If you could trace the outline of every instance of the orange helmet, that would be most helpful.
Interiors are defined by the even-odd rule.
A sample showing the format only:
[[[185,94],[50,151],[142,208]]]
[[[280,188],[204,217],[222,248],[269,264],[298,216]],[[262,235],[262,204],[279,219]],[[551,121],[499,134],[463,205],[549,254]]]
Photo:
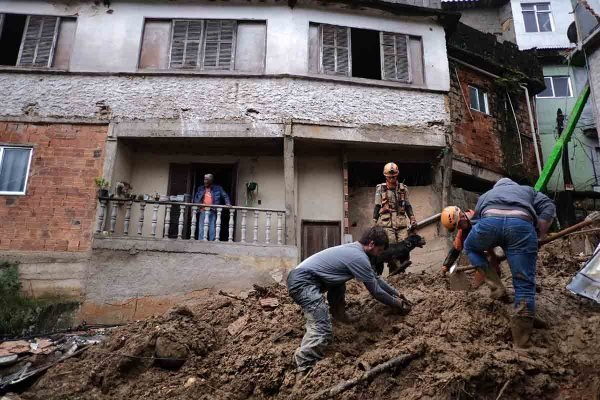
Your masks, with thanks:
[[[399,170],[398,166],[394,163],[393,162],[389,162],[384,166],[383,175],[387,177],[390,176],[398,176],[399,172]]]
[[[460,218],[461,209],[456,206],[449,206],[444,208],[441,214],[441,221],[444,227],[450,231],[454,231],[457,225]]]

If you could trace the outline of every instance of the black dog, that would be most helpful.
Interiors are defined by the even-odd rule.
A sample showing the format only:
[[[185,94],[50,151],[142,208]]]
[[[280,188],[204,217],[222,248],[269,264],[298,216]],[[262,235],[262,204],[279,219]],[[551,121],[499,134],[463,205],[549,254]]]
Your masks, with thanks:
[[[390,244],[386,250],[378,257],[371,257],[371,264],[377,275],[381,275],[384,268],[384,263],[390,263],[393,261],[399,261],[400,265],[398,269],[390,269],[390,275],[394,275],[400,272],[404,272],[411,264],[410,257],[410,252],[417,247],[422,248],[427,243],[419,234],[410,234],[406,239],[398,243]]]

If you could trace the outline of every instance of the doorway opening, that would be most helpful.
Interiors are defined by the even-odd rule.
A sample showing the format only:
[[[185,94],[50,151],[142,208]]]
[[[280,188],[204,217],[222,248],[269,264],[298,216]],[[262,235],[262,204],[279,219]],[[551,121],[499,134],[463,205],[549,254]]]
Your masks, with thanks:
[[[199,188],[204,185],[204,174],[214,174],[214,184],[221,186],[228,195],[232,205],[236,205],[236,201],[237,163],[204,163],[176,164],[174,163],[170,165],[168,191],[167,195],[179,195],[184,194],[187,201],[191,202]],[[215,240],[228,241],[228,228],[230,216],[229,210],[223,210],[221,217],[221,231],[219,237]],[[171,223],[168,235],[169,238],[176,238],[179,215],[179,207],[174,205],[171,210]],[[190,208],[186,208],[184,216],[184,231],[182,235],[186,240],[192,236],[190,230],[192,217]],[[196,230],[196,238],[201,228],[198,226]],[[199,213],[197,219],[199,226]]]

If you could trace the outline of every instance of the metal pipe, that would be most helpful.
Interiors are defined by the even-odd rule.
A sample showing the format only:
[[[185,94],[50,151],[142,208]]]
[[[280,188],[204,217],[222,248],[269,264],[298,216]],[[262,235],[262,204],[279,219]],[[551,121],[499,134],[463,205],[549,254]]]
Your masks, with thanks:
[[[537,137],[537,132],[535,128],[534,118],[530,101],[529,96],[528,88],[524,85],[519,86],[524,90],[525,94],[528,111],[530,126],[531,131],[533,140],[535,157],[536,157],[536,162],[538,170],[538,175],[540,175],[542,171],[542,167],[541,158],[539,152],[538,142]]]

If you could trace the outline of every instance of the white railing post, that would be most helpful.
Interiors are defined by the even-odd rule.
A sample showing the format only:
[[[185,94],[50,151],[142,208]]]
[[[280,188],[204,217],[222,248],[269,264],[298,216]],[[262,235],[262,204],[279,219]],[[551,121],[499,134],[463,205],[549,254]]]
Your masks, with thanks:
[[[98,217],[96,233],[100,233],[103,232],[106,207],[106,200],[100,200],[100,211]]]
[[[180,205],[180,211],[178,225],[178,233],[177,237],[178,239],[182,239],[182,236],[184,224],[184,215],[186,207],[185,205]]]
[[[197,226],[197,214],[198,206],[192,206],[192,217],[191,234],[190,239],[192,240],[196,240],[197,238],[196,234]]]
[[[235,213],[235,209],[230,209],[229,212],[229,221],[228,240],[229,242],[233,242],[234,240],[234,227]]]
[[[172,205],[170,204],[166,204],[166,208],[164,224],[164,230],[163,237],[169,237],[170,225],[171,213],[171,209]]]
[[[155,203],[153,206],[153,211],[151,223],[151,233],[152,237],[156,237],[156,231],[158,215],[158,212],[160,205],[159,203]]]
[[[111,206],[110,229],[111,234],[114,234],[116,226],[116,222],[118,214],[118,209],[120,205],[120,203],[111,202]]]
[[[265,242],[266,244],[270,244],[271,226],[271,217],[272,213],[269,211],[266,212],[265,232]]]
[[[216,226],[215,241],[220,241],[221,223],[221,217],[223,208],[222,207],[218,207],[217,209]]]
[[[246,209],[242,209],[241,212],[242,212],[241,229],[241,242],[244,243],[246,242],[246,217],[247,211]]]
[[[212,209],[204,207],[203,227],[203,241],[208,241],[208,237],[209,223],[211,210]]]
[[[140,215],[138,225],[138,230],[137,234],[141,236],[143,232],[144,214],[146,204],[145,202],[141,202],[140,205]]]
[[[126,207],[126,211],[124,219],[124,227],[123,232],[125,236],[128,236],[129,232],[129,227],[131,216],[131,210],[133,202],[131,200],[127,202]]]
[[[258,229],[259,215],[259,211],[254,211],[254,217],[253,236],[253,243],[257,243],[258,241]]]
[[[282,224],[283,217],[283,213],[277,213],[277,244],[280,245],[282,244],[283,230],[283,222]]]

